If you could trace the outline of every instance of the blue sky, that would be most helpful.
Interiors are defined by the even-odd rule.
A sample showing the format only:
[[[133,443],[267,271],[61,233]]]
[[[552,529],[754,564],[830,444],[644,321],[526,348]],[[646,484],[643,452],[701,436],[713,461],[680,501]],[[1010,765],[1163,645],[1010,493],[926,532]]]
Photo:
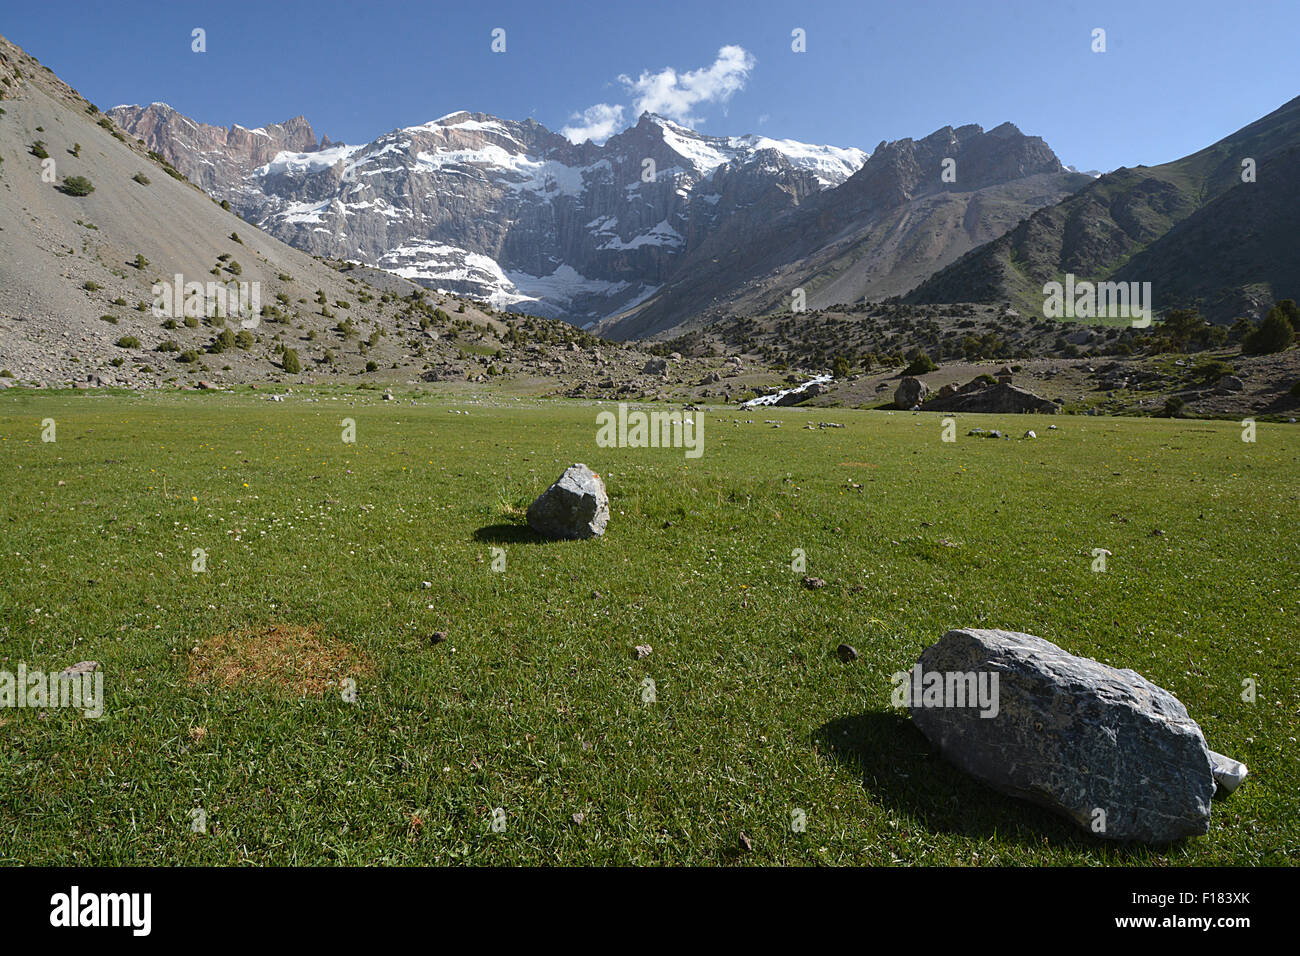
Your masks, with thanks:
[[[872,150],[881,140],[923,136],[944,125],[1014,123],[1027,133],[1043,136],[1066,164],[1101,169],[1171,160],[1208,144],[1296,97],[1300,1],[1266,0],[1243,5],[1203,0],[1072,2],[1065,0],[827,0],[685,0],[370,2],[271,0],[212,3],[124,1],[49,4],[0,0],[0,30],[101,107],[160,100],[203,122],[254,127],[303,114],[319,134],[354,144],[461,109],[536,120],[553,129],[583,126],[580,115],[635,121],[637,105],[657,104],[713,134],[761,134]],[[205,29],[207,52],[191,52],[191,30]],[[492,53],[492,30],[505,29],[506,52]],[[807,52],[793,53],[791,31],[805,30]],[[1092,52],[1095,28],[1106,30],[1106,53]]]

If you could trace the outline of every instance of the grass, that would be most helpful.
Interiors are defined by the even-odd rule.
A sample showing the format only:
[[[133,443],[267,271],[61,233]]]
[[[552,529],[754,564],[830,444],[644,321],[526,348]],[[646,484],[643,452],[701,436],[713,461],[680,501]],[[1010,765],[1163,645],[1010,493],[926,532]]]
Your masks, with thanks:
[[[1056,417],[960,416],[956,444],[940,442],[939,415],[815,409],[705,410],[705,455],[688,462],[679,450],[597,448],[594,406],[431,394],[384,403],[377,392],[315,388],[270,404],[254,393],[1,392],[0,669],[60,669],[83,659],[102,663],[106,700],[99,720],[64,710],[0,710],[0,862],[40,864],[1028,864],[1283,864],[1299,853],[1295,522],[1300,431],[1262,423],[1251,445],[1232,422]],[[1077,653],[1138,671],[1180,697],[1215,749],[1248,763],[1252,777],[1228,801],[1216,801],[1209,835],[1161,850],[1104,844],[1045,811],[996,794],[949,766],[890,704],[891,676],[954,625],[1031,631]],[[522,524],[522,508],[571,462],[585,461],[606,479],[614,514],[603,540],[543,543]],[[1034,441],[965,438],[974,425],[1040,434]],[[1093,547],[1111,551],[1107,573],[1092,573]],[[356,419],[356,444],[341,442],[342,418]],[[845,422],[844,429],[804,430],[807,420]],[[345,673],[357,682],[354,703],[337,689]],[[43,419],[55,418],[57,442],[41,442]],[[1257,702],[1240,699],[1244,679],[1258,681]],[[861,653],[847,665],[835,655],[840,641]],[[192,832],[193,809],[205,812],[207,832]],[[805,573],[827,580],[820,591],[800,586]],[[791,569],[794,548],[806,552],[807,570]]]

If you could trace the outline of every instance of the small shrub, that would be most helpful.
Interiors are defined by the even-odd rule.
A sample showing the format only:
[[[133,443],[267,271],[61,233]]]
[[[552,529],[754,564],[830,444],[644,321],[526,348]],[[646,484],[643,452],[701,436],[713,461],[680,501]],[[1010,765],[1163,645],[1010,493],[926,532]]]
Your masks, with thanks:
[[[177,359],[179,362],[186,363],[193,363],[199,361],[199,355],[194,349],[188,349],[181,352]]]
[[[214,339],[208,350],[214,353],[221,353],[235,345],[235,336],[232,330],[228,328],[224,328]]]
[[[282,364],[284,371],[290,374],[297,374],[301,372],[301,364],[296,350],[286,348],[283,353],[282,358]]]
[[[147,186],[151,184],[151,180],[142,172],[138,172],[131,178],[138,183]]]
[[[69,196],[80,197],[88,195],[96,189],[91,182],[86,177],[78,176],[66,177],[60,187],[59,190]]]
[[[118,324],[118,318],[113,315],[106,314],[99,316],[100,320],[112,324]]]
[[[141,347],[141,342],[137,337],[131,336],[123,336],[117,340],[116,344],[118,347],[125,348],[137,349]]]
[[[36,140],[28,150],[34,156],[40,159],[50,158],[43,141]]]

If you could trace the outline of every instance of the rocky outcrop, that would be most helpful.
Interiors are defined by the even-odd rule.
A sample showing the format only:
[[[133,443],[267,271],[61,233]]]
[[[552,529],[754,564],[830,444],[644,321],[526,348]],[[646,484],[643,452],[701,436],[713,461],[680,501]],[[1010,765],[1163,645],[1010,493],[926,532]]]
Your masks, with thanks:
[[[901,409],[910,409],[924,401],[930,390],[927,384],[920,379],[910,376],[906,376],[901,381],[894,393],[894,404]]]
[[[1161,844],[1207,832],[1215,783],[1210,754],[1200,728],[1174,696],[1131,670],[1120,670],[1067,652],[1039,636],[998,630],[953,629],[924,651],[908,679],[908,702],[914,723],[951,762],[1002,792],[1055,809],[1099,837]]]
[[[312,153],[320,148],[310,124],[301,116],[254,130],[235,125],[226,128],[195,122],[164,103],[154,103],[147,106],[117,106],[106,113],[117,125],[145,143],[146,147],[164,157],[190,180],[212,195],[230,200],[238,208],[244,178],[249,171],[270,162],[279,152]]]
[[[983,382],[969,384],[945,396],[935,398],[925,404],[926,411],[947,411],[1006,414],[1013,413],[1033,413],[1054,414],[1060,411],[1056,404],[1025,389],[1006,382],[989,385]]]

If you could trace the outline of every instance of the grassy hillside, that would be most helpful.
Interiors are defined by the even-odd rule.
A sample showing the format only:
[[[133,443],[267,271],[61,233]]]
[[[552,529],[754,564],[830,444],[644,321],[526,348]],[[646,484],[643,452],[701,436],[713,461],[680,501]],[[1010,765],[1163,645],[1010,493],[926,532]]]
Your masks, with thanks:
[[[107,703],[99,720],[64,711],[0,711],[0,861],[8,863],[337,863],[1282,864],[1300,847],[1296,616],[1295,485],[1300,433],[1264,423],[1250,445],[1233,422],[1071,419],[961,417],[960,427],[1038,428],[1038,440],[941,439],[938,416],[821,410],[703,411],[705,455],[694,461],[673,450],[601,449],[594,444],[596,407],[476,396],[378,398],[321,387],[272,404],[255,393],[0,393],[5,539],[0,555],[0,667],[56,670],[86,659],[103,665]],[[951,626],[1023,629],[1113,665],[1133,668],[1180,697],[1215,749],[1247,762],[1252,777],[1228,802],[1216,802],[1209,836],[1161,851],[1105,845],[1043,811],[992,793],[943,762],[889,702],[891,678]],[[603,540],[543,544],[522,527],[521,508],[575,459],[605,476],[614,514]],[[1113,553],[1105,574],[1090,570],[1098,546]],[[1246,677],[1259,681],[1257,703],[1240,699]],[[342,418],[356,420],[356,444],[341,441]],[[861,656],[843,664],[834,651],[844,641]],[[56,442],[40,441],[45,418],[57,422]],[[806,552],[806,572],[791,569],[794,549]],[[339,691],[344,678],[356,681],[355,703]],[[818,591],[801,586],[804,573],[826,580]],[[805,430],[809,418],[846,427]]]

